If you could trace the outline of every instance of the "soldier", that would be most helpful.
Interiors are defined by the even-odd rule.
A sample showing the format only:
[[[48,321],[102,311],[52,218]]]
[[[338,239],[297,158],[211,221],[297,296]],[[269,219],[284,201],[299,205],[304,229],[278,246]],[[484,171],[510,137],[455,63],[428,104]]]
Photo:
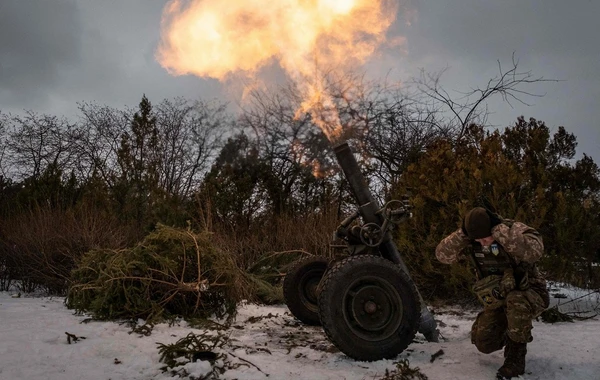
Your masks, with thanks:
[[[543,243],[540,234],[534,229],[522,223],[510,220],[505,220],[481,207],[477,207],[467,212],[462,222],[462,227],[442,240],[436,248],[436,257],[442,263],[451,264],[470,256],[477,272],[477,281],[472,288],[484,306],[484,310],[478,314],[471,331],[471,341],[481,353],[491,353],[504,347],[505,362],[498,370],[498,379],[509,379],[524,374],[525,368],[526,344],[532,341],[532,320],[548,307],[549,297],[545,280],[537,268],[536,263],[543,255]]]

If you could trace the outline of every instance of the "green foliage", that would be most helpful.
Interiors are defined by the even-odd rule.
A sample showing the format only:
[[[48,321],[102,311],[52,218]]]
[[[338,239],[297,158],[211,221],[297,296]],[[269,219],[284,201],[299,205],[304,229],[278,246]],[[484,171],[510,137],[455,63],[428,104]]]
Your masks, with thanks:
[[[176,343],[170,344],[157,343],[160,356],[158,360],[166,365],[161,370],[169,373],[174,376],[185,377],[190,376],[184,368],[177,368],[188,363],[200,360],[206,360],[211,362],[212,370],[210,374],[202,379],[209,379],[218,378],[219,374],[223,372],[231,366],[227,361],[227,356],[222,353],[214,353],[215,348],[220,348],[227,343],[228,339],[225,335],[218,333],[214,335],[204,332],[200,334],[195,334],[190,332],[186,337],[179,339]],[[215,364],[216,360],[220,362],[220,366]]]
[[[159,195],[158,185],[160,161],[159,140],[156,117],[153,112],[151,104],[144,94],[139,105],[139,111],[134,114],[128,131],[121,135],[120,147],[117,152],[117,163],[120,169],[118,177],[113,180],[114,184],[112,188],[114,196],[120,207],[120,211],[123,218],[133,220],[141,230],[146,230],[155,223],[151,215],[152,205]]]
[[[199,193],[202,199],[211,199],[210,207],[217,220],[236,229],[248,230],[253,223],[261,223],[266,220],[282,216],[288,217],[311,212],[324,206],[330,199],[329,195],[332,193],[331,178],[317,178],[312,171],[319,171],[312,165],[318,165],[318,160],[310,158],[311,154],[299,141],[272,141],[273,146],[261,147],[260,139],[250,139],[244,132],[228,139],[207,175]]]
[[[238,302],[244,299],[253,300],[258,285],[266,286],[263,282],[244,273],[237,265],[232,255],[219,249],[213,244],[209,233],[196,233],[188,229],[178,229],[160,225],[134,248],[119,250],[96,249],[86,253],[72,275],[73,284],[69,290],[67,298],[68,307],[92,313],[98,318],[104,319],[127,318],[145,318],[152,320],[175,315],[186,317],[233,316]]]
[[[248,229],[252,221],[257,215],[263,204],[265,194],[261,192],[259,181],[263,169],[259,159],[257,150],[245,134],[240,134],[234,138],[230,138],[224,146],[216,160],[211,170],[207,175],[201,191],[202,198],[211,200],[211,210],[219,221],[234,228]]]
[[[395,363],[397,368],[390,370],[386,369],[384,376],[378,380],[426,380],[429,378],[425,374],[421,373],[419,367],[410,368],[408,359],[403,359]]]
[[[412,194],[413,218],[401,227],[398,243],[401,252],[408,257],[408,263],[422,292],[442,297],[467,295],[471,277],[467,265],[441,266],[434,257],[435,248],[441,239],[459,227],[461,218],[467,210],[475,206],[483,206],[507,218],[521,221],[538,229],[543,235],[547,255],[542,264],[552,278],[563,279],[571,273],[570,281],[579,277],[581,282],[598,281],[596,275],[574,270],[577,262],[590,262],[598,250],[600,227],[598,223],[599,207],[597,195],[600,187],[598,166],[586,156],[572,164],[577,140],[561,127],[552,137],[545,123],[532,119],[519,118],[517,122],[502,133],[498,131],[486,132],[483,127],[471,125],[461,141],[439,139],[431,144],[420,159],[408,167],[396,189],[397,197],[408,192]]]

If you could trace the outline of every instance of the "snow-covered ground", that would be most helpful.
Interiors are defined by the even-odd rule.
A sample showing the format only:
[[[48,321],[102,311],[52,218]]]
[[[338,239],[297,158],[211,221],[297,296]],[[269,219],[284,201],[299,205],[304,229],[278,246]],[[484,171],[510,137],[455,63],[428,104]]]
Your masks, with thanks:
[[[156,325],[149,336],[131,333],[131,326],[110,322],[86,321],[86,316],[76,316],[64,306],[62,298],[25,297],[14,298],[12,293],[2,292],[0,296],[0,380],[83,379],[97,380],[171,379],[171,375],[162,372],[157,343],[171,344],[192,332],[199,334],[202,330],[190,328],[185,322],[172,326],[166,324]],[[385,360],[369,363],[354,361],[342,354],[328,342],[320,328],[303,326],[292,317],[285,306],[268,306],[242,305],[233,326],[221,332],[228,342],[214,352],[225,354],[230,367],[218,378],[243,380],[262,379],[319,379],[372,380],[395,368],[395,360]],[[534,321],[534,341],[530,344],[525,379],[600,379],[600,316],[579,321],[550,324]],[[503,360],[501,351],[488,355],[480,354],[470,342],[469,331],[477,311],[450,309],[434,311],[444,338],[441,343],[428,343],[420,335],[397,359],[409,359],[411,368],[418,367],[430,380],[445,379],[470,380],[492,379]],[[557,298],[552,298],[554,304],[559,303],[562,311],[579,312],[594,310],[598,312],[599,294],[554,284],[552,294],[562,294]],[[212,369],[208,361],[198,361],[186,365],[187,372],[199,378]],[[68,344],[67,333],[82,339]],[[444,353],[432,362],[432,355],[440,351]]]

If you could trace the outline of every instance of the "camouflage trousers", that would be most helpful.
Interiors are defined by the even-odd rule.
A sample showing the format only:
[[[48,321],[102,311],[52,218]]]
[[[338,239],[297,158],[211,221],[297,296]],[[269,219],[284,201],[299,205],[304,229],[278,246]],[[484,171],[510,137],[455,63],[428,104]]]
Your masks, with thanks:
[[[540,295],[532,289],[524,291],[512,291],[506,297],[506,306],[495,309],[486,309],[479,313],[471,329],[471,340],[480,352],[489,353],[502,349],[505,344],[506,337],[510,338],[512,341],[520,343],[527,343],[532,341],[531,331],[533,327],[532,320],[540,314],[544,310],[546,306],[544,301]]]

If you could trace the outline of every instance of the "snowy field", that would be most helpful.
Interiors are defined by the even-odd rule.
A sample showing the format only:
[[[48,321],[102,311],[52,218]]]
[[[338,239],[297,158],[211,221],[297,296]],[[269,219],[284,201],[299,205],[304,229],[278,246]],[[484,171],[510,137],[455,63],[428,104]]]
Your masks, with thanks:
[[[171,344],[193,332],[199,334],[204,331],[191,328],[184,322],[171,326],[166,324],[156,325],[149,337],[131,332],[131,326],[117,323],[90,321],[84,316],[76,316],[64,306],[62,298],[25,297],[13,298],[14,294],[3,292],[0,296],[0,379],[47,380],[89,379],[96,380],[172,379],[171,374],[162,372],[157,343]],[[320,328],[303,326],[290,315],[285,306],[267,306],[243,305],[236,320],[230,328],[219,332],[228,342],[213,351],[226,359],[217,360],[215,366],[229,366],[218,378],[243,380],[262,379],[346,379],[379,379],[388,370],[394,370],[396,360],[385,360],[369,363],[353,361],[339,352],[326,339]],[[534,322],[534,341],[530,344],[525,379],[600,380],[600,316],[593,317],[598,310],[599,294],[556,285],[552,287],[553,304],[560,303],[560,311],[576,313],[589,319],[551,324]],[[470,342],[469,331],[476,314],[475,310],[446,309],[433,311],[444,339],[439,343],[427,343],[421,335],[396,359],[409,359],[411,368],[418,367],[430,380],[445,379],[468,380],[494,379],[496,371],[503,361],[502,353],[480,354]],[[180,368],[200,379],[213,369],[208,361],[197,361]],[[441,349],[444,353],[432,359]],[[69,345],[67,333],[72,334]]]

